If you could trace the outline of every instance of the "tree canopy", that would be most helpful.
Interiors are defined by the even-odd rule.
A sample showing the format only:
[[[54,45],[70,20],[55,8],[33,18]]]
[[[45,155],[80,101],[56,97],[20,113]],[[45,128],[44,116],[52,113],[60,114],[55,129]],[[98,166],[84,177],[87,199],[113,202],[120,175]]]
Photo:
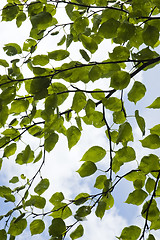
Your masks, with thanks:
[[[50,240],[77,239],[83,236],[87,231],[82,224],[92,212],[103,221],[103,217],[114,205],[114,192],[123,181],[132,183],[132,187],[127,189],[128,195],[125,204],[133,205],[141,209],[142,227],[137,224],[124,227],[116,238],[122,240],[155,240],[160,227],[160,212],[159,208],[160,186],[160,161],[159,157],[160,141],[160,125],[158,121],[148,130],[146,117],[142,116],[139,102],[143,101],[146,91],[150,91],[142,80],[136,76],[140,73],[153,68],[160,63],[159,49],[160,15],[160,0],[154,0],[45,0],[9,0],[3,1],[1,12],[1,20],[9,26],[12,22],[15,28],[22,29],[23,34],[25,30],[28,35],[22,44],[8,39],[3,47],[6,57],[0,59],[0,146],[1,151],[0,168],[3,174],[3,165],[10,159],[14,160],[16,166],[21,166],[31,165],[35,172],[31,178],[23,173],[11,176],[9,181],[0,186],[1,208],[7,211],[0,214],[0,240],[12,240],[25,233],[25,229],[29,229],[31,236],[47,233]],[[61,138],[66,138],[70,152],[79,144],[81,137],[90,126],[97,129],[104,136],[106,147],[100,145],[99,141],[84,152],[82,158],[74,161],[81,161],[77,174],[82,181],[89,179],[92,193],[79,189],[79,194],[68,200],[62,191],[54,191],[50,185],[50,179],[43,175],[42,171],[45,164]],[[144,107],[151,111],[160,108],[160,96],[154,96],[154,100]],[[51,194],[48,200],[44,195],[47,191]],[[33,141],[37,144],[35,149]],[[45,52],[42,44],[45,44]],[[55,159],[53,166],[57,164]],[[94,88],[95,84],[100,87]]]

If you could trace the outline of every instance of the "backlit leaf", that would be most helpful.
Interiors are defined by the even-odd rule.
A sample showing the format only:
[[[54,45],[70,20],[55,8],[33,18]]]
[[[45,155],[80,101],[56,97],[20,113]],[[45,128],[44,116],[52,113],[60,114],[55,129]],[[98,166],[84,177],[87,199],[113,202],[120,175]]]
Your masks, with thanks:
[[[60,218],[55,218],[54,220],[53,218],[51,225],[49,227],[49,235],[57,238],[60,238],[64,232],[65,232],[66,228],[64,221]]]
[[[127,87],[130,81],[130,74],[128,72],[122,71],[118,71],[112,75],[111,80],[110,87],[111,87],[117,90],[119,89],[121,90]]]
[[[96,165],[92,162],[90,161],[86,161],[86,163],[85,161],[77,171],[81,177],[86,177],[91,175],[95,173],[97,169]]]
[[[78,113],[79,112],[85,107],[86,103],[86,97],[84,93],[82,92],[76,92],[73,98],[72,107],[73,110]]]
[[[141,82],[135,81],[131,89],[128,94],[128,97],[129,101],[134,102],[136,104],[137,101],[141,100],[144,96],[146,91],[146,87]]]
[[[141,143],[143,147],[152,149],[156,149],[160,147],[160,137],[158,135],[154,134],[151,134],[149,135],[145,138],[142,140],[140,140]]]
[[[147,107],[147,108],[151,108],[155,109],[160,108],[160,97],[157,97],[153,102],[152,104]]]
[[[50,152],[55,146],[58,141],[59,137],[59,135],[55,133],[53,133],[49,135],[50,136],[45,139],[44,147],[47,152]]]
[[[14,219],[13,219],[10,225],[8,232],[10,235],[15,236],[20,235],[24,230],[27,226],[27,220],[25,219],[21,219],[17,222],[14,222]]]
[[[43,178],[45,179],[42,179],[34,189],[34,192],[38,194],[39,195],[43,194],[48,188],[50,184],[48,179],[47,178]]]
[[[140,189],[137,189],[135,190],[131,193],[129,195],[126,201],[125,202],[129,204],[140,205],[142,204],[148,195],[144,190]]]
[[[56,50],[48,53],[48,57],[51,59],[53,59],[57,61],[59,61],[63,60],[69,56],[71,54],[66,50]]]
[[[124,122],[126,123],[121,124],[119,128],[118,135],[116,142],[118,144],[120,142],[124,143],[123,142],[133,141],[132,127],[131,126],[128,122]]]
[[[81,134],[80,130],[76,127],[75,126],[71,126],[67,131],[68,146],[69,150],[70,149],[75,145],[76,145],[80,138]]]
[[[83,34],[81,34],[80,39],[84,47],[92,53],[93,53],[98,49],[98,45],[97,44],[94,40],[94,39]]]
[[[33,220],[30,225],[30,227],[31,235],[40,234],[44,231],[45,227],[45,226],[44,222],[40,219],[35,219],[37,220]]]
[[[148,155],[150,156],[144,156],[141,160],[139,167],[139,169],[143,171],[144,173],[148,173],[155,170],[159,169],[160,165],[159,163],[159,159],[156,155],[152,154]]]
[[[1,229],[0,232],[0,239],[3,240],[7,240],[7,234],[5,230],[6,229]]]
[[[130,225],[132,226],[126,227],[123,229],[121,234],[120,237],[121,240],[130,240],[128,239],[133,240],[137,240],[141,232],[141,229],[138,227],[134,225]]]
[[[113,111],[120,111],[122,108],[122,104],[121,100],[115,97],[109,97],[111,98],[106,98],[102,99],[102,101],[105,107],[110,110]]]
[[[80,224],[70,235],[70,236],[72,240],[82,237],[84,232],[83,226]]]
[[[159,31],[156,27],[149,25],[148,25],[146,29],[145,28],[142,35],[144,43],[149,46],[153,47],[155,45],[159,38]]]
[[[101,160],[105,157],[106,153],[106,152],[102,147],[98,146],[94,146],[92,147],[88,150],[87,151],[83,156],[81,160],[82,161],[90,161],[95,163]]]
[[[145,122],[143,117],[139,116],[139,112],[137,109],[135,112],[135,117],[138,125],[142,133],[142,135],[145,135]]]

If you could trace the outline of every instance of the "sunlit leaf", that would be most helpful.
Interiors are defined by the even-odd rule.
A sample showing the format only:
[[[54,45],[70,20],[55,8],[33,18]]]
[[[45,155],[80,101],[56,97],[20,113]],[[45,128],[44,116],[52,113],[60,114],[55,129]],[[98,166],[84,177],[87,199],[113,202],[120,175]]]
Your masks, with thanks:
[[[145,138],[142,140],[139,141],[141,142],[143,147],[152,149],[156,149],[160,147],[160,137],[158,135],[154,134],[151,134],[149,135]]]
[[[72,240],[82,237],[84,232],[83,226],[80,224],[70,235],[70,236]]]
[[[48,179],[47,178],[43,178],[45,179],[42,179],[34,189],[34,192],[38,194],[39,195],[43,194],[48,188],[50,184]]]
[[[57,238],[58,236],[58,238],[61,237],[64,232],[65,232],[66,228],[64,221],[60,218],[55,218],[54,220],[53,218],[51,225],[49,227],[49,235]]]
[[[27,226],[27,220],[25,219],[21,219],[17,222],[14,222],[14,219],[13,219],[10,225],[8,232],[10,234],[13,236],[16,236],[21,234]]]
[[[120,234],[120,239],[125,240],[129,240],[127,239],[133,240],[137,240],[141,232],[141,229],[138,227],[134,225],[130,225],[132,226],[126,227],[122,230],[121,236]]]
[[[71,126],[67,131],[68,146],[69,150],[70,149],[75,145],[76,145],[80,138],[81,134],[80,130],[76,127],[75,126]]]
[[[144,96],[146,91],[146,87],[141,82],[135,81],[134,84],[128,94],[128,97],[129,101],[134,102],[136,104],[137,101],[141,100]]]
[[[102,147],[98,146],[94,146],[92,147],[88,150],[87,151],[83,156],[81,160],[82,161],[90,161],[95,163],[101,160],[105,157],[106,153],[106,152]]]
[[[40,234],[44,231],[45,227],[44,221],[43,221],[40,219],[35,219],[37,220],[33,220],[30,225],[30,227],[31,235]]]
[[[91,175],[95,173],[97,169],[96,165],[93,163],[95,162],[87,161],[86,162],[85,161],[77,171],[81,177],[86,177]]]
[[[155,109],[160,108],[160,97],[157,97],[153,102],[152,104],[147,107],[147,108],[151,108]]]

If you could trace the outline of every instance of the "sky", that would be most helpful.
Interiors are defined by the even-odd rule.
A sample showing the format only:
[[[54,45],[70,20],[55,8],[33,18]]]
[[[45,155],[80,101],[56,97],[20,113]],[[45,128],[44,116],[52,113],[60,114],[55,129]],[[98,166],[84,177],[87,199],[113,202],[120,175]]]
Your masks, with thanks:
[[[78,144],[69,152],[67,145],[67,140],[63,135],[55,148],[51,153],[47,155],[45,164],[42,170],[42,176],[50,179],[50,190],[43,195],[47,198],[50,198],[52,192],[61,191],[64,193],[66,199],[72,199],[80,192],[84,192],[93,193],[93,189],[91,186],[94,176],[90,178],[80,179],[78,173],[76,172],[81,165],[80,160],[85,152],[92,146],[97,145],[101,146],[106,149],[109,149],[108,140],[104,133],[104,128],[98,129],[88,126],[83,125],[83,129],[81,138]],[[102,220],[98,219],[93,213],[87,217],[87,221],[83,223],[85,230],[85,234],[80,240],[96,240],[101,238],[104,239],[111,240],[115,239],[115,236],[119,236],[123,227],[133,224],[139,224],[143,227],[143,222],[140,216],[140,208],[135,207],[124,203],[127,198],[128,189],[132,190],[133,188],[131,184],[125,181],[122,181],[114,192],[115,200],[115,205],[111,210],[107,211]],[[160,115],[159,110],[151,110],[144,108],[151,104],[155,98],[159,96],[159,66],[153,69],[139,74],[134,79],[144,82],[147,88],[147,92],[145,97],[135,105],[127,100],[126,109],[133,114],[136,109],[140,109],[140,115],[147,119],[146,126],[148,130],[154,125],[159,123],[159,119]],[[7,58],[2,48],[5,43],[15,42],[22,46],[24,39],[28,38],[30,28],[27,22],[19,29],[17,29],[14,21],[10,23],[0,22],[0,31],[1,35],[0,42],[0,50],[1,58]],[[32,177],[38,168],[40,163],[34,164],[25,167],[14,164],[14,156],[10,159],[6,159],[3,164],[2,170],[0,174],[0,185],[4,184],[15,175],[21,174],[22,172],[28,176]],[[105,56],[107,59],[107,51],[111,51],[113,47],[108,40],[101,44],[100,49],[101,54],[97,53],[94,56],[97,61],[101,61]],[[57,47],[54,37],[50,37],[47,43],[45,39],[39,44],[40,53],[44,54],[48,51],[53,50],[53,46]],[[139,161],[144,154],[146,155],[152,152],[151,150],[141,148],[140,142],[133,143],[137,150],[137,160]],[[46,239],[46,235],[31,237],[30,232],[25,230],[23,235],[15,238],[19,240],[31,239],[35,240],[36,239],[42,240]],[[100,82],[89,85],[88,89],[101,88],[107,88],[108,83],[102,80]],[[73,60],[77,60],[78,52],[75,44],[73,47],[69,48]],[[134,132],[137,139],[142,139],[140,131],[134,122]],[[26,134],[26,138],[31,144],[35,150],[38,143],[33,138],[29,138]],[[98,166],[103,168],[106,159]],[[63,8],[61,8],[58,16],[62,16]],[[133,162],[130,167],[136,167],[136,162]],[[4,4],[5,0],[1,0],[0,7]],[[37,177],[35,183],[39,182],[41,178]],[[108,120],[111,121],[111,115],[107,115]],[[160,231],[157,234],[157,239],[160,238]],[[30,73],[26,71],[26,76],[30,76]],[[122,172],[127,169],[124,165]],[[79,84],[80,87],[86,87],[82,84]],[[70,99],[65,105],[70,104]],[[0,67],[0,73],[4,70]],[[3,211],[7,210],[7,206],[6,209],[0,209]],[[0,221],[0,228],[3,228]],[[48,210],[51,206],[47,206]],[[94,190],[96,192],[100,191]]]

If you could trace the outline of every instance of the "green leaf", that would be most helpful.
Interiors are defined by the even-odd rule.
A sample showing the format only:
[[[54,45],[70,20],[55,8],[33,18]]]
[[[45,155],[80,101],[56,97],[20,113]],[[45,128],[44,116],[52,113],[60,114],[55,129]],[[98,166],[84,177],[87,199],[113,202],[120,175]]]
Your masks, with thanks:
[[[83,236],[84,232],[83,226],[80,224],[70,235],[71,239],[73,240],[79,238]]]
[[[132,225],[128,227],[125,227],[122,231],[121,235],[120,235],[119,239],[124,240],[137,240],[141,232],[141,229],[139,227]]]
[[[80,205],[84,203],[89,199],[90,195],[87,193],[81,193],[77,195],[74,200],[74,204],[76,205]]]
[[[66,228],[64,221],[60,218],[56,218],[52,220],[52,223],[49,227],[49,235],[57,238],[61,237],[65,232]]]
[[[64,200],[64,196],[62,192],[56,192],[56,194],[55,192],[49,200],[53,205],[57,205],[58,204],[62,201]]]
[[[7,158],[11,156],[12,154],[13,156],[15,152],[17,148],[17,147],[16,143],[11,143],[10,145],[6,146],[4,150],[4,153],[3,157],[7,157]]]
[[[10,183],[14,183],[12,184],[19,182],[19,178],[16,176],[12,177],[12,179],[8,182]]]
[[[69,95],[67,87],[63,84],[58,82],[55,82],[49,86],[48,90],[48,94],[52,94],[56,93],[57,95],[57,104],[58,106],[62,104],[66,99]],[[61,94],[62,93],[64,94]]]
[[[88,54],[84,49],[81,49],[79,50],[82,57],[88,62],[90,61],[90,58]]]
[[[23,12],[19,12],[16,18],[16,24],[18,28],[19,28],[26,19],[26,14]]]
[[[98,204],[95,212],[96,216],[102,219],[104,215],[106,208],[106,202],[105,202],[101,200],[98,202]]]
[[[121,111],[122,107],[122,103],[121,100],[115,97],[109,97],[111,98],[106,98],[102,99],[102,103],[103,103],[105,107],[111,111]]]
[[[1,229],[0,232],[0,239],[3,240],[7,240],[7,234],[5,230],[6,229]]]
[[[160,108],[160,97],[157,97],[153,102],[152,104],[147,107],[147,108],[151,108],[155,109]]]
[[[115,88],[113,89],[119,90],[119,89],[121,90],[127,87],[130,81],[130,74],[128,72],[122,71],[118,71],[112,75],[111,80],[110,87]]]
[[[157,202],[153,199],[151,203],[150,202],[150,201],[144,203],[141,214],[142,214],[142,217],[146,219],[146,215],[147,213],[147,217],[149,221],[155,221],[159,219],[159,210],[157,206]]]
[[[2,21],[11,21],[16,18],[17,15],[19,11],[19,7],[17,5],[10,3],[8,4],[3,7],[2,14]]]
[[[28,201],[27,200],[25,204],[26,208],[28,206],[33,206],[37,208],[42,209],[44,208],[46,203],[46,199],[40,196],[35,195],[31,195],[30,199]]]
[[[4,67],[9,67],[9,65],[7,61],[3,59],[0,59],[0,65]]]
[[[86,97],[84,93],[82,92],[76,92],[73,98],[72,107],[73,110],[78,113],[79,112],[84,108],[87,102],[86,101]]]
[[[96,179],[96,181],[94,185],[94,187],[99,189],[103,189],[105,185],[104,186],[106,179],[107,181],[107,177],[104,175],[99,175]]]
[[[80,130],[76,127],[75,126],[71,126],[68,130],[67,128],[67,132],[66,134],[68,141],[68,146],[69,150],[74,146],[76,145],[80,138],[81,134]]]
[[[74,216],[77,220],[83,218],[91,213],[91,207],[89,206],[82,206],[76,211],[76,215]]]
[[[32,61],[34,65],[38,65],[43,66],[47,65],[49,63],[49,59],[47,55],[37,55],[33,57],[33,61]]]
[[[57,46],[59,46],[63,45],[66,39],[66,38],[65,34],[57,44]]]
[[[145,138],[142,140],[139,141],[141,142],[143,147],[152,149],[156,149],[160,147],[160,137],[158,135],[154,134],[151,134],[149,135]]]
[[[150,133],[152,134],[156,134],[156,135],[160,136],[160,124],[158,124],[156,125],[150,129]]]
[[[34,94],[39,93],[42,95],[42,91],[47,90],[48,87],[50,83],[50,79],[45,77],[40,77],[33,79],[34,80],[28,82],[28,86],[27,87],[27,82],[24,83],[26,84],[25,87],[28,93]]]
[[[140,189],[137,189],[135,190],[131,193],[129,195],[126,201],[125,202],[129,204],[132,204],[137,205],[137,206],[142,204],[148,195],[144,190]]]
[[[30,39],[26,39],[26,40],[23,44],[23,51],[31,52],[32,53],[36,50],[36,46],[37,42],[33,39],[29,38]]]
[[[145,186],[146,189],[149,194],[154,190],[155,186],[155,182],[152,178],[148,178],[146,183]]]
[[[104,188],[103,192],[107,192],[107,195],[102,198],[102,202],[103,200],[106,204],[106,210],[107,210],[111,209],[114,205],[114,199],[112,195],[108,192],[109,188],[111,187],[110,184],[109,185],[109,186],[105,188]],[[110,182],[110,180],[107,180],[107,183],[111,183]]]
[[[137,101],[141,100],[144,96],[146,91],[146,88],[141,82],[135,81],[131,89],[128,94],[128,97],[129,101],[134,102],[136,105]]]
[[[102,71],[100,67],[96,65],[92,67],[89,72],[89,79],[93,82],[97,80],[101,77],[102,73]]]
[[[87,151],[83,156],[81,160],[82,161],[90,161],[95,163],[102,160],[105,156],[106,154],[106,152],[102,147],[98,146],[94,146],[92,147],[88,150]]]
[[[28,109],[29,105],[29,101],[27,100],[21,99],[23,100],[16,100],[11,103],[11,107],[10,112],[13,113],[20,114],[18,113],[24,112]]]
[[[118,136],[116,142],[118,144],[120,142],[124,143],[123,142],[133,141],[132,127],[131,126],[128,122],[123,123],[122,125],[120,125],[118,133]]]
[[[4,45],[6,46],[2,48],[4,49],[4,50],[8,56],[14,56],[14,55],[22,53],[21,47],[17,44],[15,43],[9,43]]]
[[[71,54],[66,50],[54,50],[56,51],[49,52],[48,55],[49,59],[55,59],[53,60],[59,61],[63,60],[69,56]]]
[[[141,131],[143,136],[145,135],[145,122],[143,117],[139,116],[139,112],[137,109],[135,112],[135,117],[138,125]]]
[[[150,233],[147,239],[148,240],[156,240],[154,236],[151,234]],[[152,222],[151,225],[152,227]],[[151,227],[150,228],[151,230]]]
[[[116,60],[114,61],[123,60],[128,60],[128,59],[130,55],[130,54],[129,50],[125,47],[121,46],[118,46],[114,48],[112,53],[109,53],[109,56],[111,60]]]
[[[149,25],[147,25],[146,29],[145,27],[143,32],[142,34],[143,40],[145,44],[149,46],[154,47],[154,46],[158,40],[159,38],[159,31],[156,27]]]
[[[118,21],[112,18],[110,18],[110,19],[103,23],[102,24],[100,27],[99,32],[100,36],[101,36],[107,39],[113,38],[117,36],[117,30],[120,24]]]
[[[152,154],[148,155],[150,156],[144,156],[141,160],[139,167],[140,170],[147,174],[148,173],[155,170],[159,169],[160,165],[159,163],[159,159],[156,155]]]
[[[123,111],[117,111],[113,112],[113,119],[114,123],[119,124],[120,124],[124,123],[126,119],[125,115]]]
[[[151,223],[151,224],[150,228],[152,231],[152,229],[156,230],[159,230],[160,228],[160,219],[155,220],[154,222],[154,219]],[[155,240],[155,238],[151,237],[147,239],[148,240],[148,239],[151,240]],[[152,234],[152,236],[153,236],[153,235]]]
[[[91,94],[94,99],[101,100],[105,97],[105,93],[103,92],[104,91],[98,88],[96,88],[96,90],[95,88]],[[100,91],[102,92],[99,92]]]
[[[96,51],[98,48],[98,46],[94,39],[83,34],[81,34],[80,39],[80,40],[82,43],[84,47],[85,48],[91,52],[92,53],[96,52]]]
[[[71,210],[66,203],[60,202],[58,204],[57,202],[55,206],[52,210],[52,213],[49,215],[52,216],[54,218],[60,218],[65,219],[71,216],[72,215],[72,211]]]
[[[95,110],[95,104],[90,98],[87,102],[86,106],[85,107],[85,111],[87,116],[90,116],[92,113],[93,115],[93,113]]]
[[[50,136],[46,138],[44,143],[44,147],[47,152],[50,152],[55,146],[58,141],[59,137],[59,135],[55,133],[53,133],[49,135]]]
[[[116,152],[115,156],[113,157],[117,159],[116,160],[122,163],[128,162],[132,161],[136,159],[136,155],[134,149],[132,147],[126,146],[122,148],[117,151]]]
[[[45,29],[48,27],[54,22],[55,25],[57,23],[56,19],[53,19],[51,14],[48,12],[42,11],[44,12],[41,12],[33,16],[31,16],[31,22],[34,29],[44,30]]]
[[[89,21],[87,17],[79,17],[77,18],[76,18],[73,24],[73,27],[78,34],[81,33],[83,33],[88,25],[89,23]]]
[[[16,236],[21,234],[27,226],[27,220],[25,219],[21,219],[17,222],[13,221],[16,219],[13,219],[11,223],[9,228],[8,233],[9,234],[13,236]]]
[[[94,162],[88,161],[86,161],[86,163],[85,161],[77,171],[81,177],[86,177],[91,175],[95,173],[97,169],[97,168]]]
[[[4,197],[6,195],[10,195],[11,193],[11,189],[8,187],[4,186],[0,186],[0,197]]]
[[[34,189],[34,192],[38,194],[39,195],[43,194],[48,188],[50,184],[48,179],[47,178],[43,178],[45,179],[42,179]]]
[[[45,226],[44,222],[40,219],[35,219],[37,220],[33,220],[30,225],[30,227],[31,235],[40,234],[44,231],[45,227]]]

